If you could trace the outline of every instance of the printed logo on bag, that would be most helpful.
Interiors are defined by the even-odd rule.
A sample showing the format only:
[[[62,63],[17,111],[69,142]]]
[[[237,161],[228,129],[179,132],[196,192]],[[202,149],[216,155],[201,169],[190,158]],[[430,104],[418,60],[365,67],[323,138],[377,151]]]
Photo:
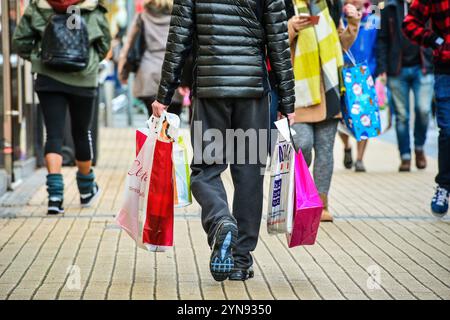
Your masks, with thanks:
[[[285,171],[289,170],[290,165],[290,161],[292,149],[291,144],[286,143],[284,144],[280,144],[278,150],[279,161],[280,165],[280,169],[281,171]]]
[[[272,205],[273,208],[280,206],[281,200],[281,193],[282,179],[278,179],[274,181],[274,182]]]
[[[141,182],[147,182],[148,178],[148,174],[144,169],[143,171],[143,167],[140,161],[139,160],[135,160],[132,168],[129,172],[128,170],[128,176],[136,176],[136,177],[141,179]]]

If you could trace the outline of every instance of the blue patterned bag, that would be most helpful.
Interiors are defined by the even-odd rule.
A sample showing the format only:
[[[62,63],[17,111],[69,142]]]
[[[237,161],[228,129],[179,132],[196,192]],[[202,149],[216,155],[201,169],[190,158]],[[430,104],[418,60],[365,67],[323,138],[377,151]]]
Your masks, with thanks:
[[[366,140],[366,139],[379,136],[381,132],[381,125],[379,107],[375,86],[375,82],[371,74],[367,63],[360,63],[356,64],[354,59],[350,52],[346,52],[354,66],[346,66],[342,68],[343,96],[341,100],[341,110],[345,124],[357,141]]]

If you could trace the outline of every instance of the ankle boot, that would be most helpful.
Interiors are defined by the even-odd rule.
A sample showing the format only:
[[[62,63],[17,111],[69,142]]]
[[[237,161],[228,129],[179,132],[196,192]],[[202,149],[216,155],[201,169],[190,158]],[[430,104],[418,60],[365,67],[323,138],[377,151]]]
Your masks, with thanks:
[[[326,194],[320,194],[320,197],[323,203],[324,207],[322,212],[321,221],[324,222],[333,222],[334,219],[333,218],[332,214],[329,212],[328,207],[328,195]]]
[[[62,174],[48,174],[46,183],[47,187],[48,197],[48,214],[53,215],[57,214],[64,213],[63,203],[64,187],[63,177]]]

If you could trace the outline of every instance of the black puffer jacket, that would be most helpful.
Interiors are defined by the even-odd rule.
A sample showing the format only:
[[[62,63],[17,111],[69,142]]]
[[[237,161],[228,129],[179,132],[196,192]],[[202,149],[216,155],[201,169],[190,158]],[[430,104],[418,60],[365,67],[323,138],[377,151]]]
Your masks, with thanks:
[[[181,71],[186,57],[192,49],[195,62],[194,93],[199,98],[258,98],[264,95],[264,82],[267,76],[264,59],[265,43],[267,44],[267,52],[279,86],[280,102],[279,110],[284,113],[294,112],[294,82],[288,38],[284,0],[174,0],[174,4],[165,60],[162,70],[162,75],[158,98],[159,102],[169,105],[175,90],[179,84]],[[261,12],[262,28],[257,16],[257,12]],[[257,4],[262,1],[261,10],[257,11]]]

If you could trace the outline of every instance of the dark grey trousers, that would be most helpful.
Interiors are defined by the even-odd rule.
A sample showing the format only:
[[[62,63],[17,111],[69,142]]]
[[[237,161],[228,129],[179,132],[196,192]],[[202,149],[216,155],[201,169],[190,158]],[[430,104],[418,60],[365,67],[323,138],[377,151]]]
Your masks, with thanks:
[[[194,153],[194,157],[192,165],[191,187],[194,196],[202,208],[202,225],[208,236],[208,242],[211,247],[214,240],[214,234],[219,223],[224,219],[234,218],[238,227],[238,241],[233,254],[236,268],[249,268],[253,262],[251,254],[257,245],[262,215],[264,168],[266,164],[267,150],[268,146],[269,110],[268,96],[258,99],[246,99],[226,98],[210,99],[198,98],[194,99],[194,107],[193,122],[191,128],[191,136]],[[229,207],[226,192],[220,174],[227,169],[229,164],[234,187],[234,196],[231,213]],[[253,138],[247,138],[244,143],[235,137],[229,129],[242,129],[240,133],[247,132]],[[258,155],[255,163],[255,149]]]

